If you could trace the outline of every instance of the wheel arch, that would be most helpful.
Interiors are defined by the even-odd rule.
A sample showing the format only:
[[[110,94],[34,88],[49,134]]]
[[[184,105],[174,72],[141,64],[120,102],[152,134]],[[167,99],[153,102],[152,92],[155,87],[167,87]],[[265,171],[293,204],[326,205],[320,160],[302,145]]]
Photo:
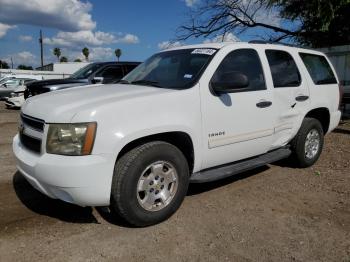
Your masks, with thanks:
[[[177,147],[184,155],[189,165],[189,169],[190,175],[193,171],[195,159],[195,154],[193,141],[191,137],[188,133],[181,131],[171,131],[167,132],[158,133],[140,137],[132,140],[127,143],[122,147],[117,156],[117,161],[126,153],[132,149],[142,144],[153,141],[163,141],[171,144]]]
[[[313,118],[317,119],[321,123],[324,134],[325,134],[328,132],[330,124],[330,112],[328,108],[324,107],[320,107],[311,110],[304,116],[306,117]]]

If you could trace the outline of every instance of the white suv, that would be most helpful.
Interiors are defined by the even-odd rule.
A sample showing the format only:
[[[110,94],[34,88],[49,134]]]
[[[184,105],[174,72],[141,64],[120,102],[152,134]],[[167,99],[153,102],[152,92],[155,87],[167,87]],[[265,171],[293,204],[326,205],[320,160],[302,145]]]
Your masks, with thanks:
[[[50,197],[83,206],[110,206],[110,210],[136,226],[146,226],[165,220],[177,210],[185,197],[189,182],[197,183],[213,181],[290,156],[301,167],[307,167],[315,163],[322,151],[324,134],[333,130],[338,124],[341,114],[339,110],[340,90],[334,70],[325,55],[315,51],[279,45],[250,43],[219,43],[180,47],[155,54],[129,74],[118,84],[98,85],[60,91],[31,98],[22,106],[20,129],[13,142],[13,150],[17,160],[17,168],[34,187]]]

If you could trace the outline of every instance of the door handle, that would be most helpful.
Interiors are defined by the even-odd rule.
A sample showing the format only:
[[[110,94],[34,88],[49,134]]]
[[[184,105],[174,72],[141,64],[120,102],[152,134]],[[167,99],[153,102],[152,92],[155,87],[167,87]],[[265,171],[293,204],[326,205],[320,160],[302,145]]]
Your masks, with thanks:
[[[301,102],[305,101],[309,99],[309,96],[301,95],[298,96],[294,99],[299,102]]]
[[[255,105],[260,108],[264,108],[268,107],[272,105],[272,102],[270,101],[263,101],[259,102]]]

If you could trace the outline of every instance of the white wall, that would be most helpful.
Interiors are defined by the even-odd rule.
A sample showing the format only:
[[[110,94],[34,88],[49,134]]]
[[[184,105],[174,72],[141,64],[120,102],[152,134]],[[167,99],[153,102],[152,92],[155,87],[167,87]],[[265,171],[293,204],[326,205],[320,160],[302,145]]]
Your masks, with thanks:
[[[0,77],[6,75],[12,74],[16,75],[17,74],[30,76],[31,75],[39,75],[43,77],[43,79],[57,79],[66,78],[81,68],[89,64],[88,62],[68,62],[66,63],[54,63],[53,66],[53,71],[45,71],[29,70],[7,69],[0,69]]]
[[[54,63],[53,66],[53,72],[58,73],[67,74],[71,74],[75,72],[81,68],[89,64],[91,64],[87,62],[68,62],[64,63]]]
[[[350,45],[346,45],[348,46],[336,46],[328,48],[322,48],[317,50],[319,50],[327,54],[327,55],[331,61],[337,72],[338,78],[342,81],[344,86],[350,86]]]
[[[19,74],[22,75],[29,75],[27,76],[34,75],[39,75],[43,77],[43,79],[57,79],[66,78],[70,76],[70,74],[57,73],[50,71],[45,71],[27,70],[8,69],[0,69],[0,77],[6,75],[14,74],[13,75]]]

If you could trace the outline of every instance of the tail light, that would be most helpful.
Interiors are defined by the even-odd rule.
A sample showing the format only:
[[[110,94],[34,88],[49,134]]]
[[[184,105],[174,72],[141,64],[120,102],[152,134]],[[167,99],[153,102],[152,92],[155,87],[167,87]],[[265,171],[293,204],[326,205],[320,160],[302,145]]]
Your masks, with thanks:
[[[344,90],[344,89],[341,83],[339,83],[338,87],[339,85],[339,107],[338,105],[339,110],[341,109],[342,101]]]

